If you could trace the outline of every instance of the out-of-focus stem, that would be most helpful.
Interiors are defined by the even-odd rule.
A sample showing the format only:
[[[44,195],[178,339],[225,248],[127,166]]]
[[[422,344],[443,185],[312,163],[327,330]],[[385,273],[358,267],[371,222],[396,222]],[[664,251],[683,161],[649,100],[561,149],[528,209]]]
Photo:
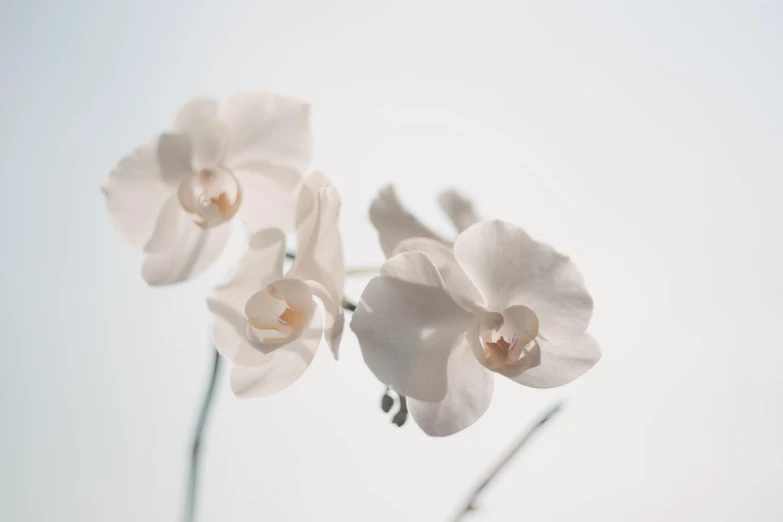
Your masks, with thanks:
[[[545,415],[532,426],[522,432],[517,440],[509,448],[504,454],[502,459],[492,468],[484,480],[481,481],[473,490],[454,519],[454,522],[460,521],[468,513],[477,509],[476,502],[481,493],[500,472],[512,459],[528,442],[542,426],[561,410],[563,402],[559,402],[552,406]]]

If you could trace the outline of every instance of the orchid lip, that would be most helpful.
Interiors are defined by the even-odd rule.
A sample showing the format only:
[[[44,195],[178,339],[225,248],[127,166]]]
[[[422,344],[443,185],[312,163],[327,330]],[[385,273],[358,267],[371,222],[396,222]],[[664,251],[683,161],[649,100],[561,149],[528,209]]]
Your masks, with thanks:
[[[180,203],[185,211],[189,213],[196,224],[204,228],[208,228],[220,225],[234,217],[242,203],[242,193],[241,186],[231,170],[221,167],[216,167],[193,173],[180,182],[177,192]]]

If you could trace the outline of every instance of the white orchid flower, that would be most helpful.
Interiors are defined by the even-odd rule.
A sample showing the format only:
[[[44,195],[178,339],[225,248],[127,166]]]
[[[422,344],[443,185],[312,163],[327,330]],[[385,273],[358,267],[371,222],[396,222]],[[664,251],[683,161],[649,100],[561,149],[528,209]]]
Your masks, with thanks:
[[[296,189],[308,167],[312,153],[309,106],[301,101],[268,93],[241,93],[233,96],[222,104],[210,99],[196,99],[185,104],[176,116],[171,133],[159,134],[121,160],[102,183],[111,218],[119,234],[132,245],[145,253],[142,271],[143,278],[151,285],[165,285],[185,280],[202,272],[219,256],[230,234],[229,222],[237,213],[252,232],[265,227],[276,227],[292,231]]]
[[[232,361],[231,388],[237,397],[267,396],[289,386],[304,373],[314,356],[323,334],[336,360],[344,326],[343,295],[345,272],[338,220],[340,201],[338,193],[323,173],[313,173],[304,181],[297,204],[297,255],[289,271],[283,276],[285,253],[285,235],[278,229],[266,229],[254,234],[231,279],[225,284],[216,288],[208,299],[208,306],[214,317],[213,340],[220,354]],[[324,304],[324,318],[317,312],[314,296]]]
[[[414,238],[425,238],[435,240],[449,246],[453,244],[424,224],[402,205],[393,187],[389,185],[381,189],[371,204],[369,213],[371,222],[377,231],[382,249],[387,258],[391,257],[397,248],[403,241]],[[453,189],[449,189],[440,194],[438,200],[442,209],[450,219],[459,233],[478,221],[471,202]]]
[[[521,384],[537,388],[555,387],[571,381],[593,366],[600,358],[600,346],[585,332],[592,315],[593,302],[574,263],[548,246],[537,242],[517,226],[499,220],[476,223],[461,233],[452,247],[431,238],[411,238],[395,248],[398,253],[383,265],[379,274],[366,286],[350,325],[358,337],[365,362],[377,378],[408,398],[410,413],[426,434],[446,437],[471,425],[487,410],[492,396],[494,372]]]

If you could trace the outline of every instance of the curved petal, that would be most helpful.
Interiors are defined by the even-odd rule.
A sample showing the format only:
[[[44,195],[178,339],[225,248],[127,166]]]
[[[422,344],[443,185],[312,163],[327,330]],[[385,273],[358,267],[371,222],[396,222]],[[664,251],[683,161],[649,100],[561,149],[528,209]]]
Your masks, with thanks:
[[[231,360],[235,358],[242,344],[246,342],[244,331],[246,322],[245,307],[250,297],[271,282],[282,278],[285,253],[285,236],[281,231],[274,229],[267,229],[254,234],[250,239],[247,249],[238,262],[233,274],[228,282],[215,288],[207,299],[208,307],[212,314],[214,322],[213,341],[221,355]]]
[[[394,255],[410,251],[416,251],[424,253],[436,266],[445,283],[446,289],[461,306],[472,313],[479,313],[485,310],[483,297],[464,271],[459,265],[454,257],[451,246],[438,240],[417,237],[404,240],[400,242],[394,251]]]
[[[229,143],[229,135],[227,129],[221,123],[219,117],[219,104],[215,99],[199,98],[187,102],[179,111],[174,120],[173,128],[175,132],[187,135],[191,142],[193,150],[191,159],[193,170],[198,171],[215,167],[224,159]]]
[[[336,190],[323,173],[312,173],[305,181],[300,192],[297,210],[297,254],[288,275],[308,281],[316,294],[323,304],[326,318],[326,338],[333,356],[337,359],[344,323],[344,317],[342,309],[343,289],[346,275],[339,224],[340,199]]]
[[[492,373],[483,367],[476,359],[464,336],[463,336],[450,355],[447,365],[447,384],[448,390],[445,397],[440,402],[423,402],[410,397],[408,401],[409,409],[414,420],[427,435],[440,437],[452,435],[470,426],[484,414],[488,408],[493,394],[494,380]]]
[[[549,246],[535,241],[520,227],[498,220],[477,223],[461,233],[454,245],[454,256],[484,297],[490,310],[499,311],[516,304],[522,304],[532,309],[538,317],[541,334],[555,344],[565,344],[578,338],[586,329],[592,315],[593,301],[585,287],[581,276],[569,258],[557,252]]]
[[[313,360],[322,336],[322,327],[320,314],[314,313],[310,324],[297,339],[276,349],[251,366],[233,365],[230,378],[232,391],[237,397],[246,398],[269,395],[277,392],[285,388],[297,380],[305,371]]]
[[[300,207],[297,214],[301,216],[305,213],[301,210],[303,200],[309,205],[310,200],[315,202],[314,211],[297,224],[297,254],[289,272],[290,275],[305,280],[316,281],[324,287],[334,301],[342,302],[343,288],[346,275],[339,224],[339,215],[341,203],[337,190],[330,184],[317,189],[314,195],[311,191],[314,185],[305,183],[300,198]]]
[[[560,386],[575,379],[584,373],[597,363],[601,356],[600,347],[593,337],[586,333],[577,340],[567,345],[554,345],[541,337],[535,338],[540,350],[540,365],[526,370],[512,379],[521,384],[536,388],[550,388]]]
[[[398,198],[393,187],[391,185],[383,187],[371,204],[369,214],[370,220],[377,231],[382,249],[387,258],[391,257],[394,251],[403,240],[419,237],[432,239],[447,243],[444,239],[423,224],[404,207]]]
[[[238,93],[229,98],[220,111],[220,118],[232,136],[225,160],[226,166],[234,172],[243,184],[249,188],[245,202],[240,212],[250,228],[271,225],[257,209],[259,205],[263,208],[271,202],[278,203],[274,199],[284,194],[288,195],[288,202],[293,208],[293,195],[312,158],[312,135],[310,125],[310,107],[307,103],[291,98],[270,93]],[[268,183],[262,183],[264,191],[256,190],[257,181],[253,177],[265,177]],[[289,217],[286,230],[291,230],[292,221]]]
[[[473,208],[472,202],[453,189],[449,189],[441,193],[438,199],[441,209],[445,212],[452,222],[458,232],[462,232],[469,227],[479,221],[479,220]]]
[[[145,257],[142,268],[142,274],[145,280],[151,285],[166,285],[182,281],[198,275],[211,265],[220,255],[230,235],[230,227],[226,225],[205,229],[196,225],[188,214],[178,205],[177,209],[168,225],[176,228],[176,239],[169,244],[167,248],[150,253]]]
[[[407,252],[395,256],[383,265],[379,276],[372,279],[365,289],[352,319],[351,326],[359,341],[365,362],[380,381],[389,385],[403,395],[430,402],[441,401],[447,394],[447,361],[452,351],[462,340],[472,315],[459,306],[444,288],[444,283],[432,261],[422,252]]]
[[[335,360],[339,360],[339,348],[344,329],[345,317],[342,302],[333,300],[324,287],[317,282],[313,281],[308,281],[314,295],[321,300],[324,310],[325,317],[324,318],[325,337],[330,350]]]
[[[143,249],[155,230],[157,220],[162,209],[177,188],[176,182],[188,173],[189,165],[190,147],[187,141],[171,135],[164,134],[156,136],[121,160],[102,182],[101,187],[105,195],[109,213],[116,230],[125,240],[138,249]]]

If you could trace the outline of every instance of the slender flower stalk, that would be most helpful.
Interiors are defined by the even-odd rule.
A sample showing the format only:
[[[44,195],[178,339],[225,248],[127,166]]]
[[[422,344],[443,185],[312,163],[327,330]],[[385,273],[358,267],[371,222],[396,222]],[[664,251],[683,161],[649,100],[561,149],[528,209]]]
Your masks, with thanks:
[[[563,402],[558,402],[547,411],[548,412],[532,426],[522,432],[516,441],[505,453],[502,459],[490,470],[485,479],[480,482],[473,490],[454,519],[454,522],[459,522],[468,513],[478,509],[476,503],[478,498],[484,490],[492,481],[508,464],[519,451],[527,444],[543,425],[559,412],[562,408]]]
[[[217,350],[213,348],[213,361],[212,370],[202,404],[195,430],[191,450],[191,455],[189,469],[188,489],[186,495],[183,522],[193,522],[195,515],[195,508],[198,489],[198,475],[200,459],[200,455],[203,433],[213,399],[215,387],[222,357],[219,354]]]
[[[216,387],[217,378],[221,365],[222,358],[218,351],[214,348],[212,370],[209,379],[194,432],[191,448],[188,482],[183,517],[183,522],[194,522],[198,492],[198,479],[201,451],[203,440],[204,432],[213,400]],[[344,299],[342,306],[344,310],[353,312],[357,306],[353,303]],[[295,254],[287,253],[286,257],[294,260]],[[407,416],[407,407],[404,414]],[[400,401],[405,401],[403,396]]]

